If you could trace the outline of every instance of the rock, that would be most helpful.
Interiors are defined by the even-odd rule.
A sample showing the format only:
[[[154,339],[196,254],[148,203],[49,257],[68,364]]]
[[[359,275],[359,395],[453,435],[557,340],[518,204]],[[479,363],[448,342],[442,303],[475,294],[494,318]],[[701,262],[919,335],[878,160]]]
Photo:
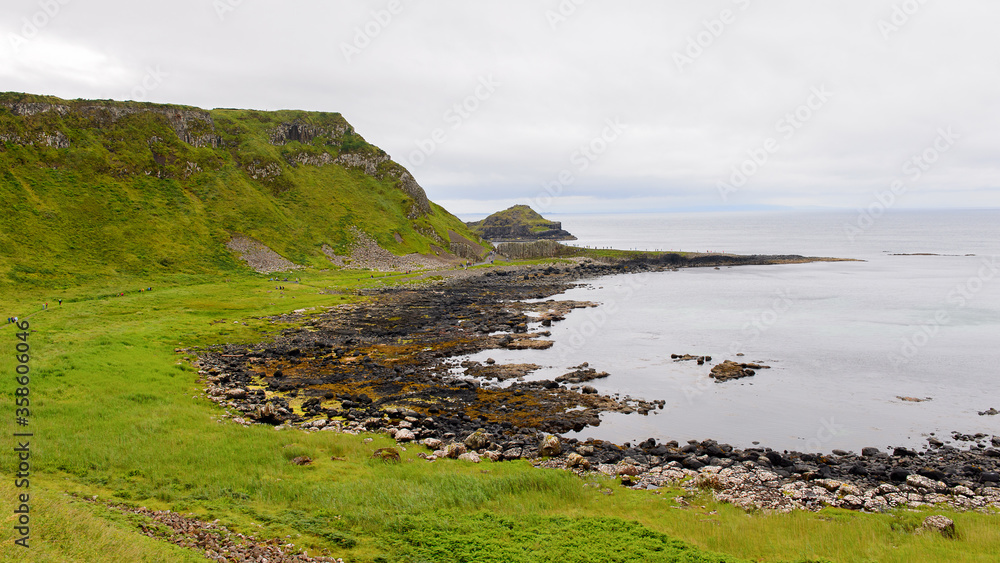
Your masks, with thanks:
[[[901,482],[905,481],[910,474],[907,470],[900,468],[893,468],[890,473],[890,479],[895,482]]]
[[[465,446],[472,451],[484,449],[488,447],[490,443],[490,436],[482,429],[478,429],[468,436],[464,441]]]
[[[314,461],[310,457],[306,456],[300,456],[291,460],[291,463],[302,466],[303,465],[307,465],[312,463]]]
[[[493,462],[497,462],[503,460],[503,455],[501,452],[493,451],[488,451],[483,455],[488,459]]]
[[[561,443],[558,436],[549,435],[544,437],[539,446],[539,456],[546,457],[552,457],[560,455],[562,451]]]
[[[924,476],[911,474],[907,476],[905,480],[906,484],[912,487],[928,491],[942,491],[947,489],[947,486],[943,483]]]
[[[467,451],[464,444],[448,444],[444,449],[444,456],[452,459],[456,459]]]
[[[590,469],[590,462],[585,458],[581,455],[576,453],[570,453],[567,457],[567,468],[574,468],[579,467],[583,469]]]
[[[712,368],[709,377],[714,379],[719,383],[741,378],[750,377],[755,375],[755,369],[766,369],[770,366],[763,366],[756,364],[737,363],[730,360],[726,360]]]
[[[472,452],[468,452],[462,454],[458,456],[457,460],[465,461],[473,463],[479,463],[482,461],[478,453]]]
[[[398,429],[396,432],[394,437],[397,442],[406,442],[415,440],[416,436],[412,430],[406,429]]]
[[[991,408],[987,410],[982,412],[977,413],[981,416],[994,416],[1000,414],[1000,410],[999,412],[996,408]]]
[[[933,515],[928,517],[923,521],[922,528],[923,529],[937,532],[947,538],[955,538],[955,526],[954,521],[942,515]]]
[[[878,455],[880,451],[878,448],[872,447],[866,447],[862,449],[862,457],[872,457]]]
[[[502,455],[505,460],[515,460],[521,458],[523,454],[522,448],[514,447],[503,451]]]
[[[247,394],[246,390],[242,388],[237,388],[233,389],[226,390],[226,397],[233,399],[242,399],[246,398]]]
[[[638,466],[630,464],[623,464],[618,466],[616,472],[618,476],[637,476],[642,472]]]
[[[1000,473],[996,472],[984,472],[980,474],[980,481],[984,483],[1000,483]]]
[[[898,457],[915,457],[918,455],[916,451],[903,447],[896,447],[893,452],[893,456]]]
[[[956,496],[972,497],[976,495],[971,489],[967,487],[962,485],[957,485],[952,490],[952,494]]]
[[[434,438],[425,438],[421,443],[425,446],[432,450],[436,450],[442,445],[442,441],[438,439]]]
[[[584,386],[582,389],[582,393],[585,394],[597,394],[597,389],[592,386],[587,385],[589,386]]]
[[[400,463],[400,456],[399,451],[394,448],[381,448],[373,451],[372,459],[378,460],[387,463]]]

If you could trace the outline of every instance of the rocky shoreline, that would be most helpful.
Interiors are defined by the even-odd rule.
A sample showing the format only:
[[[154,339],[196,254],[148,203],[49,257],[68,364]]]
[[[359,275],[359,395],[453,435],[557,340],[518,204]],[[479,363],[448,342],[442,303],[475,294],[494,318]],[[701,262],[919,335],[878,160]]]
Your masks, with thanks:
[[[642,416],[663,407],[663,402],[602,396],[585,383],[605,375],[583,364],[554,380],[526,381],[524,377],[539,366],[458,362],[457,357],[495,348],[522,349],[552,346],[544,329],[576,308],[594,306],[586,302],[540,301],[567,290],[575,281],[614,274],[669,270],[680,267],[788,263],[812,260],[794,256],[663,255],[610,263],[585,262],[547,267],[511,267],[486,270],[482,276],[456,278],[442,284],[372,291],[363,303],[334,307],[313,316],[303,311],[269,320],[295,323],[272,342],[248,346],[229,345],[200,352],[196,363],[205,381],[208,396],[228,410],[226,416],[241,424],[261,423],[316,432],[387,432],[401,444],[420,442],[430,450],[420,455],[430,462],[445,456],[474,462],[528,459],[540,466],[601,473],[621,479],[623,487],[652,488],[672,484],[713,490],[716,498],[748,508],[783,511],[831,506],[870,511],[943,504],[966,510],[1000,506],[1000,436],[954,436],[973,445],[964,451],[933,439],[923,453],[905,448],[824,454],[737,448],[712,441],[681,443],[649,440],[637,445],[560,438],[553,435],[600,424],[600,413],[617,412]],[[757,365],[729,362],[716,381],[752,375]]]

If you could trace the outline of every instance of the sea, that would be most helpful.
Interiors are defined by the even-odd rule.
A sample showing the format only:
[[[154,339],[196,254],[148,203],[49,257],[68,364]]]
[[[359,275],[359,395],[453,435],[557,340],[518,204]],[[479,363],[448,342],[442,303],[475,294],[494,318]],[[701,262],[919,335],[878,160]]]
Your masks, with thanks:
[[[601,393],[665,403],[648,414],[603,414],[601,424],[565,436],[625,442],[713,439],[739,447],[763,446],[808,452],[904,446],[921,448],[932,434],[948,444],[954,433],[1000,435],[1000,417],[978,414],[1000,406],[1000,210],[951,210],[947,211],[893,211],[877,217],[861,212],[769,212],[552,215],[579,239],[569,244],[596,248],[796,255],[852,259],[845,261],[782,265],[681,269],[677,271],[610,276],[582,281],[554,299],[594,301],[601,306],[576,310],[550,328],[552,349],[520,351],[490,350],[469,357],[482,362],[489,356],[502,363],[535,363],[544,367],[528,379],[551,379],[584,362],[610,376],[590,382]],[[770,366],[747,378],[718,384],[709,377],[710,366],[727,359]],[[671,354],[713,357],[706,365],[672,359]]]

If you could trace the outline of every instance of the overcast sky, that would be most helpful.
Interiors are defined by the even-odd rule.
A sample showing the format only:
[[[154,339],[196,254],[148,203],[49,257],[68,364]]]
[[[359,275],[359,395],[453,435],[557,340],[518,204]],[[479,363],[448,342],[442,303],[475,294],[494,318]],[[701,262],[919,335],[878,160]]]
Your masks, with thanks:
[[[528,203],[546,213],[786,207],[864,208],[881,199],[896,208],[941,207],[1000,207],[1000,2],[985,0],[701,0],[697,1],[523,0],[323,0],[172,0],[168,2],[97,0],[5,0],[0,8],[0,89],[77,98],[130,99],[211,107],[340,111],[368,141],[379,146],[411,170],[431,198],[456,213],[490,212],[515,203]]]

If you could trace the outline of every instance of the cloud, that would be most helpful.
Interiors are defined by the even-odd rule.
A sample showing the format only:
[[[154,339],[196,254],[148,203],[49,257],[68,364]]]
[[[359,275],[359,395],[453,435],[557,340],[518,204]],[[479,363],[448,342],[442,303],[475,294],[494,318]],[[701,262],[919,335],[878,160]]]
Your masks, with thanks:
[[[432,198],[489,211],[498,202],[532,196],[568,169],[575,179],[558,198],[574,210],[646,206],[818,205],[851,208],[870,200],[871,193],[899,175],[906,160],[932,142],[939,128],[952,126],[962,139],[924,175],[900,205],[999,206],[996,154],[1000,140],[1000,109],[994,99],[1000,83],[994,64],[995,32],[1000,6],[985,0],[950,3],[909,0],[847,0],[835,3],[741,0],[668,3],[640,0],[611,3],[511,0],[506,2],[302,1],[293,5],[239,0],[198,1],[181,0],[166,8],[116,0],[92,0],[85,5],[65,0],[64,8],[20,54],[4,53],[0,68],[7,89],[76,97],[129,97],[156,67],[170,76],[145,93],[150,100],[213,107],[290,108],[341,112],[366,138],[409,166]],[[781,145],[739,190],[724,202],[717,186],[771,137]],[[573,155],[600,136],[607,119],[620,119],[630,127],[582,171]],[[5,37],[40,9],[38,3],[19,0],[0,7]],[[781,120],[807,105],[814,88],[826,88],[833,96],[787,136]],[[484,77],[492,77],[497,87],[456,122],[454,108],[474,96]],[[421,151],[439,130],[432,151]]]

